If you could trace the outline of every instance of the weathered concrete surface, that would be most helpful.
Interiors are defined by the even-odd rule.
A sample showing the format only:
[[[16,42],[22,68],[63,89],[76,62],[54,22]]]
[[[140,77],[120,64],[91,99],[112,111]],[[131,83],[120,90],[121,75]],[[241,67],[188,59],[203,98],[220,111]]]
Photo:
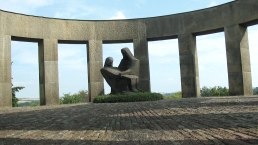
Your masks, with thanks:
[[[11,79],[11,36],[5,35],[1,35],[0,33],[0,107],[7,107],[12,106],[12,99],[11,86],[12,88]]]
[[[54,105],[59,104],[59,90],[58,71],[58,46],[57,39],[44,39],[38,43],[39,45],[39,73],[40,93],[40,104],[43,105]]]
[[[200,95],[199,76],[198,61],[196,45],[196,37],[192,35],[194,34],[186,33],[188,34],[183,34],[179,35],[178,42],[179,40],[179,51],[180,63],[181,81],[182,95],[184,98],[193,97],[199,97]]]
[[[144,91],[149,92],[151,91],[150,82],[150,76],[149,59],[148,46],[148,42],[146,36],[146,27],[143,23],[139,23],[138,26],[138,30],[136,34],[137,34],[137,39],[133,39],[134,51],[135,57],[139,59],[140,61],[140,66],[139,83],[139,89]]]
[[[247,28],[239,25],[232,25],[234,26],[229,26],[225,28],[226,47],[227,57],[228,74],[229,84],[229,89],[230,95],[249,95],[253,94],[252,82],[251,71],[250,56],[249,52],[248,35]]]
[[[225,98],[200,98],[176,100],[165,100],[154,102],[131,103],[109,104],[86,104],[59,106],[27,108],[0,109],[0,145],[6,145],[13,144],[26,145],[63,144],[67,145],[82,144],[88,145],[92,144],[111,145],[115,144],[128,145],[142,145],[146,144],[173,145],[201,145],[205,144],[222,145],[253,145],[258,144],[258,132],[257,128],[258,120],[258,97],[233,97]]]
[[[104,85],[103,78],[100,71],[103,65],[102,50],[102,41],[98,40],[90,40],[88,46],[88,51],[87,55],[88,63],[88,76],[89,84],[88,82],[89,94],[89,100],[86,100],[90,102],[94,100],[94,96],[95,97],[104,93]]]

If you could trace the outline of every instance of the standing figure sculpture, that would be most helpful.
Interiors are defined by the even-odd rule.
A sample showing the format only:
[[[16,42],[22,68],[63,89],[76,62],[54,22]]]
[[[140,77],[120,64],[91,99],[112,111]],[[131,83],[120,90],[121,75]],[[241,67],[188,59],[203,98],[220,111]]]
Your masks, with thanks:
[[[139,91],[138,87],[139,77],[139,67],[140,63],[138,59],[136,59],[130,51],[129,48],[122,48],[121,51],[123,58],[120,63],[118,67],[113,67],[113,58],[111,57],[106,58],[105,62],[104,67],[100,70],[107,83],[108,83],[111,88],[111,94],[114,94],[126,92],[137,92]]]

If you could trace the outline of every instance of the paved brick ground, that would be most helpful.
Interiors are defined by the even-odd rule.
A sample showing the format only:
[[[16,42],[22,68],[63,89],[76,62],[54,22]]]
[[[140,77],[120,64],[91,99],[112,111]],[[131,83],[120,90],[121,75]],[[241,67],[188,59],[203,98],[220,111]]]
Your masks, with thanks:
[[[80,144],[88,145],[92,144],[101,145],[115,144],[128,145],[156,144],[161,145],[165,144],[172,145],[207,145],[218,144],[241,145],[258,144],[258,97],[232,97],[228,98],[205,98],[193,99],[171,100],[165,100],[154,102],[131,103],[109,104],[85,104],[58,106],[44,107],[4,109],[0,109],[0,145],[8,144],[25,145],[46,145],[50,144],[73,145]]]

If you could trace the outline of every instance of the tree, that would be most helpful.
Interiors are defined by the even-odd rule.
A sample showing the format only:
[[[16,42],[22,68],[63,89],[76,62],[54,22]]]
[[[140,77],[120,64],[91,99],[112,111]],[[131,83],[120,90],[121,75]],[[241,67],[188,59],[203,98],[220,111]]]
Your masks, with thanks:
[[[253,89],[253,93],[254,95],[258,95],[258,87],[257,87]]]
[[[86,102],[86,98],[88,97],[88,91],[86,90],[82,90],[77,93],[71,94],[70,93],[64,94],[65,95],[61,98],[60,99],[60,104],[68,104],[81,103]]]
[[[217,86],[209,88],[204,86],[201,90],[201,96],[205,97],[214,96],[229,96],[229,92],[228,88],[219,86]]]
[[[18,92],[23,89],[26,88],[21,86],[15,87],[14,88],[12,83],[12,107],[18,107],[18,99],[16,97],[16,92]],[[13,64],[13,62],[10,63]]]
[[[18,99],[16,97],[16,92],[18,92],[23,89],[25,88],[23,87],[12,87],[12,106],[14,107],[18,107]]]

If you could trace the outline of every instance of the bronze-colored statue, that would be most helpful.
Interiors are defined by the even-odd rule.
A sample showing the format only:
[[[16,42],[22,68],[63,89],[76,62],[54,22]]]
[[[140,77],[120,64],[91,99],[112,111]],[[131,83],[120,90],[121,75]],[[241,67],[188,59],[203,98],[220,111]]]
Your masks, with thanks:
[[[140,64],[138,59],[136,59],[130,51],[129,48],[122,48],[121,51],[123,58],[120,63],[118,67],[113,67],[113,58],[111,57],[106,58],[105,62],[104,67],[100,70],[107,83],[108,83],[111,88],[111,94],[114,94],[128,92],[137,92],[139,91],[138,87],[139,75],[139,66]]]

